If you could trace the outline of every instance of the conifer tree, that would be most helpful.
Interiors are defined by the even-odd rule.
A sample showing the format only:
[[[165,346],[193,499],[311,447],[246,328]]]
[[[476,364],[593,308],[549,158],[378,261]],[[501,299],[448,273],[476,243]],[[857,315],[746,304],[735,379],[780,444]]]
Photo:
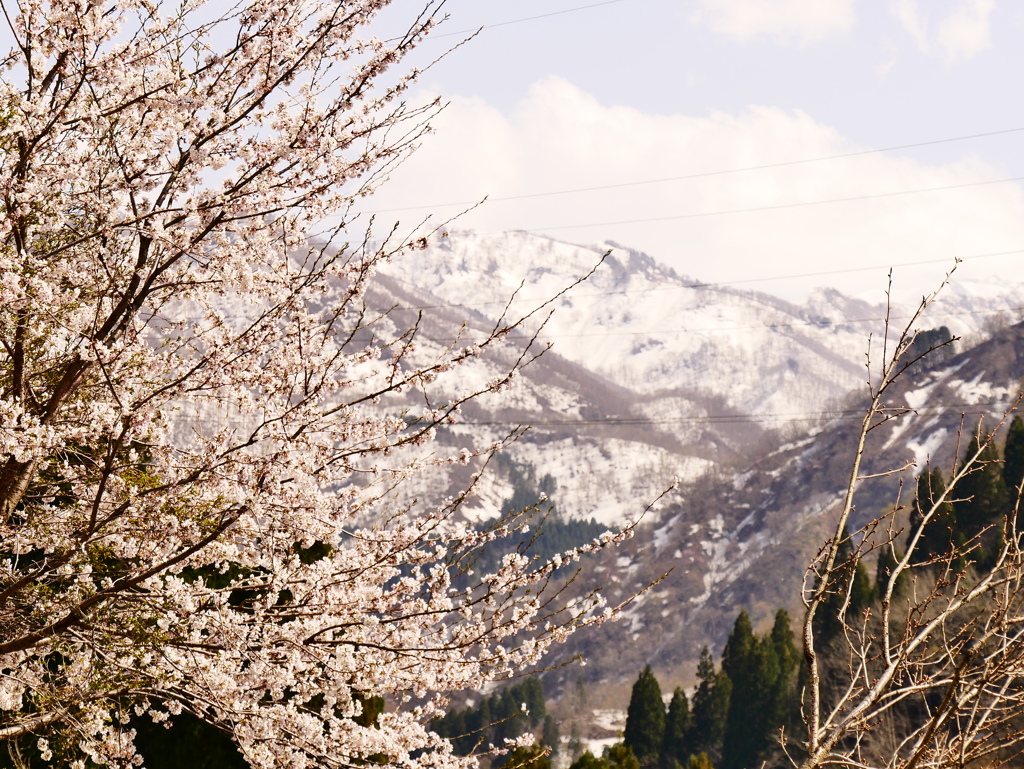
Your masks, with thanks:
[[[848,616],[859,617],[875,600],[875,592],[866,567],[863,561],[858,561],[854,574],[854,578],[850,590],[850,599],[848,611]]]
[[[790,617],[785,609],[780,608],[776,613],[770,637],[779,667],[779,676],[774,687],[771,698],[771,708],[775,727],[786,726],[788,730],[799,723],[799,706],[793,691],[797,673],[800,666],[800,653],[796,647]]]
[[[902,554],[897,551],[892,543],[881,546],[876,567],[876,594],[880,597],[884,596],[894,569],[902,558]],[[901,572],[893,589],[893,596],[899,595],[906,582],[907,575],[905,571]]]
[[[721,765],[722,769],[743,769],[753,765],[758,755],[767,744],[771,722],[771,701],[779,673],[779,665],[769,637],[768,639],[755,639],[742,666],[737,666],[736,675],[730,677],[732,684],[732,693],[723,742]]]
[[[667,713],[661,754],[662,766],[666,769],[671,769],[677,763],[682,766],[691,752],[689,738],[692,727],[692,720],[688,700],[683,690],[677,687],[674,691]]]
[[[923,529],[914,557],[915,563],[922,563],[949,551],[954,542],[957,529],[955,512],[952,504],[944,500],[934,512],[928,523]],[[945,492],[945,482],[939,469],[926,469],[918,478],[916,497],[913,502],[910,519],[912,537],[920,529],[924,515],[930,512]]]
[[[552,769],[551,757],[540,745],[533,745],[517,747],[505,759],[501,766],[517,769]]]
[[[754,757],[754,745],[758,740],[757,713],[763,706],[765,692],[761,691],[760,669],[763,664],[771,664],[760,658],[766,650],[761,648],[753,633],[748,614],[744,608],[738,615],[723,652],[722,669],[730,678],[732,690],[724,734],[721,765],[725,769],[738,769]]]
[[[521,704],[525,703],[527,707],[528,719],[532,727],[540,724],[547,717],[546,702],[542,683],[539,678],[531,677],[522,682],[518,687],[512,687],[513,693],[522,697]]]
[[[621,743],[617,743],[606,748],[603,753],[602,760],[609,769],[640,769],[641,764],[630,748]]]
[[[990,443],[981,450],[978,460],[978,467],[964,477],[958,485],[956,495],[958,500],[954,505],[958,529],[969,538],[978,534],[982,529],[996,521],[1006,510],[1009,498],[1005,481],[999,465],[999,457],[995,446]],[[964,455],[965,462],[978,453],[980,444],[979,436],[975,434],[972,438]]]
[[[734,626],[723,651],[721,667],[723,671],[727,673],[735,686],[738,678],[743,677],[747,672],[751,653],[755,644],[755,640],[750,620],[746,610],[742,609],[734,623]]]
[[[547,715],[544,720],[544,725],[542,733],[542,743],[550,748],[550,754],[553,759],[559,754],[560,744],[560,735],[557,723],[551,715]]]
[[[1009,496],[1002,470],[999,466],[999,454],[993,443],[987,443],[978,456],[977,467],[961,479],[956,491],[957,500],[954,505],[958,533],[968,540],[976,537],[988,527],[993,527],[983,538],[975,560],[981,568],[987,568],[1001,544],[1002,527],[1000,523],[1009,506]],[[977,431],[970,442],[964,455],[964,463],[977,454],[981,445]]]
[[[726,769],[741,769],[758,765],[780,730],[798,717],[791,694],[799,661],[788,614],[781,609],[777,612],[772,631],[759,638],[751,633],[749,619],[743,611],[737,619],[729,646],[729,669],[732,691],[722,751],[721,768]]]
[[[1017,497],[1019,488],[1024,478],[1024,419],[1019,415],[1015,415],[1008,429],[1004,450],[1003,477],[1012,505]]]
[[[702,651],[698,666],[697,675],[700,682],[694,697],[692,712],[692,730],[689,742],[694,753],[706,753],[713,761],[721,755],[722,743],[726,726],[732,692],[732,684],[727,673],[720,671],[716,672],[710,650],[706,646]]]
[[[582,753],[570,766],[569,769],[608,769],[608,763],[599,758],[594,756],[592,752],[588,750]]]
[[[573,720],[570,726],[570,733],[567,747],[570,759],[574,762],[584,755],[583,742],[579,724],[576,720]]]
[[[858,567],[851,567],[853,547],[849,532],[844,528],[843,535],[836,558],[837,566],[827,587],[827,594],[815,616],[814,629],[820,643],[825,644],[839,635],[843,628],[843,619],[840,615],[850,591],[850,601],[845,614],[847,621],[856,618],[871,601],[871,585],[866,571],[858,561]],[[856,568],[851,585],[851,568]]]
[[[665,710],[660,687],[650,665],[646,665],[632,688],[631,697],[627,712],[623,743],[643,765],[653,764],[659,756],[664,737],[665,721]]]

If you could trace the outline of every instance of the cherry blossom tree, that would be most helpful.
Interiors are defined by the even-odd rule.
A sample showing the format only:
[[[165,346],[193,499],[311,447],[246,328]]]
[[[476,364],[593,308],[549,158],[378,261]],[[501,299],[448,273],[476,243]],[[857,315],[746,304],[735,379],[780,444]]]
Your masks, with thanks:
[[[474,388],[459,377],[499,348],[507,350],[528,317],[509,317],[485,330],[469,325],[452,340],[433,339],[414,318],[368,302],[375,267],[397,251],[417,246],[394,234],[372,240],[356,215],[358,203],[419,140],[436,105],[415,109],[402,100],[416,73],[395,71],[439,19],[430,2],[396,39],[376,40],[365,31],[391,0],[243,0],[231,5],[203,0],[3,0],[8,44],[0,95],[0,741],[37,740],[44,759],[71,766],[139,764],[130,721],[141,716],[164,722],[184,710],[226,731],[253,767],[349,766],[370,760],[406,766],[456,767],[470,763],[424,727],[453,691],[508,677],[536,663],[549,644],[609,615],[596,594],[569,600],[560,571],[579,551],[545,563],[510,554],[493,573],[472,574],[473,554],[511,526],[506,520],[480,531],[456,514],[472,487],[431,507],[400,496],[402,481],[450,462],[484,462],[490,445],[451,457],[427,445],[438,426],[455,420],[465,400],[503,387],[536,352],[523,344],[508,366]],[[387,706],[375,719],[359,718],[369,698],[384,696]],[[582,549],[602,548],[620,534]]]

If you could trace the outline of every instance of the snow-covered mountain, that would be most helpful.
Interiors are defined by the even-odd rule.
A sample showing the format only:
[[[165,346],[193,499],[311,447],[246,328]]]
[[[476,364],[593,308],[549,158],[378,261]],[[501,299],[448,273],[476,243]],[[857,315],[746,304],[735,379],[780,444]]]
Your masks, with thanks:
[[[396,261],[385,269],[389,274],[494,321],[518,289],[511,312],[543,303],[594,269],[592,276],[551,303],[552,314],[541,335],[563,356],[639,394],[674,394],[693,400],[692,413],[699,413],[701,402],[719,396],[727,406],[742,412],[779,413],[803,411],[809,396],[819,403],[846,394],[859,375],[860,365],[853,351],[864,346],[864,326],[838,324],[768,295],[703,284],[677,274],[646,255],[617,246],[580,247],[525,233],[478,235],[455,232],[426,250]]]
[[[678,274],[646,255],[612,243],[591,246],[577,246],[521,232],[486,235],[452,232],[424,250],[398,259],[383,269],[390,275],[434,295],[445,303],[493,321],[504,311],[522,311],[558,297],[544,309],[553,311],[541,334],[560,355],[638,394],[660,396],[647,410],[650,416],[707,417],[710,401],[745,414],[774,415],[775,422],[821,410],[862,383],[868,334],[878,337],[884,326],[885,307],[827,289],[816,291],[802,307],[764,293],[711,284]],[[974,337],[986,324],[1018,320],[1020,297],[1013,287],[954,280],[928,314],[925,322],[947,326],[955,333]],[[891,313],[893,325],[902,324],[915,308],[896,306]],[[594,269],[592,276],[561,296],[565,288]],[[666,396],[674,399],[668,409],[658,401]]]
[[[880,360],[886,307],[830,289],[819,290],[800,306],[762,293],[708,285],[679,275],[645,255],[615,245],[582,247],[521,233],[486,236],[454,232],[431,247],[386,265],[381,287],[397,305],[420,308],[431,322],[437,317],[488,325],[503,316],[542,306],[552,313],[538,333],[554,349],[525,371],[520,393],[504,401],[484,402],[445,441],[484,435],[498,424],[534,424],[534,430],[509,450],[510,460],[556,479],[555,500],[564,513],[618,523],[633,517],[676,475],[686,482],[639,530],[634,541],[598,560],[580,589],[604,585],[612,598],[629,595],[671,569],[669,577],[634,603],[624,620],[573,640],[561,656],[582,652],[591,660],[587,678],[617,687],[649,662],[669,681],[686,684],[702,645],[719,646],[741,606],[763,623],[778,606],[794,607],[804,566],[826,535],[847,476],[864,380],[869,333],[873,362]],[[952,283],[916,325],[924,329],[945,326],[962,337],[957,356],[909,376],[898,395],[915,410],[870,446],[870,469],[900,467],[907,461],[949,461],[962,415],[995,414],[1008,405],[1024,372],[1024,327],[1018,326],[1019,287],[963,281]],[[513,490],[508,476],[497,471],[477,501],[479,514],[493,514]],[[858,509],[864,519],[893,501],[890,487],[880,482],[865,486]],[[891,327],[901,330],[916,307],[907,303],[889,309]],[[559,293],[599,265],[584,283]]]
[[[879,357],[886,307],[828,289],[818,290],[801,306],[765,294],[705,283],[678,274],[646,255],[613,244],[579,246],[525,233],[486,235],[453,232],[422,251],[414,251],[384,266],[375,288],[381,304],[421,312],[439,339],[452,338],[461,322],[489,329],[499,319],[535,312],[519,342],[535,331],[553,350],[525,371],[522,385],[501,397],[472,405],[475,416],[452,433],[494,439],[514,425],[533,425],[533,430],[508,452],[512,460],[555,478],[559,508],[568,515],[619,523],[629,520],[674,478],[690,480],[713,467],[742,469],[780,441],[826,423],[864,383],[869,334],[875,338],[874,357]],[[947,325],[956,333],[977,339],[996,320],[1005,325],[1018,301],[1012,287],[953,283],[920,323],[925,327]],[[478,514],[493,515],[513,490],[500,474],[486,480],[475,503]],[[892,326],[902,326],[915,308],[894,306],[889,313]]]

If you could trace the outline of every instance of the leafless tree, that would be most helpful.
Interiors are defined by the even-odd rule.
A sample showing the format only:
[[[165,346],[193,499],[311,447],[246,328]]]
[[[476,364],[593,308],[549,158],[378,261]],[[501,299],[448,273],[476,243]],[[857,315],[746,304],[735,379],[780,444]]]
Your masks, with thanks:
[[[1024,555],[1017,520],[1020,496],[1002,521],[1001,537],[991,530],[936,554],[922,552],[922,533],[944,506],[956,499],[965,478],[983,469],[985,450],[994,440],[1002,421],[978,436],[977,449],[955,465],[947,488],[921,509],[921,524],[907,533],[902,555],[896,547],[903,534],[896,521],[902,491],[896,477],[909,467],[896,468],[882,474],[893,479],[895,502],[891,511],[871,521],[850,537],[856,544],[849,559],[840,556],[859,487],[871,476],[864,471],[868,434],[911,411],[893,398],[894,384],[926,353],[913,354],[914,328],[935,296],[924,299],[914,317],[897,333],[894,347],[884,344],[881,370],[869,377],[870,403],[861,422],[853,463],[834,534],[807,571],[803,592],[804,612],[802,634],[807,676],[803,705],[806,742],[787,745],[793,763],[806,769],[828,766],[871,767],[905,769],[999,765],[1018,754],[1024,735],[1020,713],[1024,712]],[[849,600],[855,567],[872,552],[886,551],[896,562],[876,604],[855,616]],[[846,596],[839,611],[843,632],[827,651],[820,649],[814,622],[833,595]],[[998,542],[997,551],[983,567],[977,558],[982,535]]]

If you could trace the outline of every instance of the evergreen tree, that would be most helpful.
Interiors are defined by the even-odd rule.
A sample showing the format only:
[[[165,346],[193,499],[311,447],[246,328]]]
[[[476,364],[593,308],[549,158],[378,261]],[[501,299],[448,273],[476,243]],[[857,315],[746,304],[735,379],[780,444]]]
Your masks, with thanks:
[[[749,616],[744,608],[738,615],[723,652],[721,667],[723,671],[727,673],[735,686],[737,679],[744,676],[755,644],[755,640]]]
[[[660,687],[649,664],[640,674],[632,689],[624,733],[623,745],[632,751],[641,764],[647,765],[653,763],[659,756],[664,737],[665,721],[665,710]]]
[[[500,766],[518,769],[552,769],[551,757],[547,755],[541,746],[535,745],[516,747],[501,763]]]
[[[723,742],[721,765],[722,769],[743,769],[752,765],[763,747],[767,744],[766,733],[773,685],[778,677],[779,668],[770,642],[754,644],[744,665],[732,679],[732,692]]]
[[[577,676],[574,688],[573,697],[573,706],[577,712],[587,709],[589,705],[585,682],[581,676]]]
[[[480,743],[499,744],[505,740],[517,737],[542,723],[547,713],[542,684],[539,679],[530,678],[483,699],[478,708],[467,708],[461,711],[453,710],[433,722],[430,727],[435,733],[452,741],[455,754],[463,756],[469,755]],[[363,725],[374,723],[386,704],[382,698],[376,697],[363,701],[364,711],[356,720]],[[524,703],[527,707],[526,711],[521,710]]]
[[[570,766],[569,769],[608,769],[608,763],[599,758],[595,757],[591,751],[587,750],[580,755]]]
[[[759,665],[763,662],[760,658],[761,652],[746,610],[740,610],[723,652],[721,668],[731,680],[732,688],[723,741],[721,766],[725,769],[739,769],[755,757],[754,746],[758,739],[757,711],[763,707],[765,692],[760,690],[761,685]]]
[[[494,729],[495,733],[494,742],[499,745],[506,739],[514,739],[524,734],[527,729],[527,714],[520,708],[524,700],[513,691],[514,687],[504,689],[497,702],[497,706],[492,708],[496,712],[497,720]]]
[[[922,367],[929,368],[952,359],[955,355],[955,351],[950,330],[945,325],[938,328],[918,331],[912,341],[907,357],[908,361],[923,355],[927,356],[922,362]]]
[[[544,720],[544,724],[542,734],[542,742],[551,749],[550,757],[554,758],[558,755],[560,748],[560,735],[557,723],[551,715],[547,715]]]
[[[852,542],[847,529],[844,528],[833,571],[824,599],[819,606],[814,619],[814,631],[819,644],[826,644],[842,632],[844,618],[840,616],[847,599],[847,593],[851,586],[851,568],[855,568],[852,562],[854,553]],[[867,578],[866,570],[857,569],[853,574],[853,592],[850,597],[851,601],[846,610],[846,621],[853,620],[869,604],[870,582]],[[867,593],[864,589],[865,581],[867,585]]]
[[[989,443],[981,450],[976,467],[962,479],[956,490],[957,501],[954,505],[957,529],[967,541],[974,538],[987,527],[995,525],[993,532],[984,537],[976,559],[981,568],[989,567],[991,556],[1000,545],[1001,521],[1009,505],[1007,486],[1000,468],[998,452],[993,444]],[[964,463],[978,452],[981,442],[977,432],[972,438],[964,455]]]
[[[934,512],[927,525],[923,528],[914,557],[914,563],[923,563],[938,555],[947,553],[955,541],[956,527],[956,515],[952,503],[943,501]],[[910,519],[912,537],[921,527],[924,515],[931,511],[945,492],[945,483],[941,471],[926,469],[918,478],[916,496],[912,504]]]
[[[1024,479],[1024,419],[1019,415],[1015,415],[1008,429],[1004,450],[1003,478],[1010,498],[1011,505],[1015,503],[1020,485]]]
[[[855,569],[853,582],[850,589],[849,604],[847,612],[849,617],[861,617],[863,613],[875,600],[875,594],[871,580],[868,574],[867,569],[863,561],[858,561]]]
[[[702,752],[698,754],[691,756],[687,765],[687,769],[714,769],[714,766],[710,758],[707,753]]]
[[[670,769],[674,766],[673,762],[682,765],[691,752],[689,738],[692,727],[692,720],[688,700],[683,690],[677,687],[674,691],[667,713],[661,755],[663,768]]]
[[[541,680],[535,677],[531,677],[522,682],[518,687],[512,687],[521,698],[520,703],[526,703],[529,723],[533,726],[537,726],[546,718],[547,714],[545,697]]]
[[[902,557],[891,543],[881,547],[878,558],[876,572],[876,593],[880,597],[885,594],[892,574]],[[902,572],[893,588],[893,597],[898,596],[905,585],[907,576],[906,572]]]
[[[698,686],[694,694],[691,719],[691,731],[688,741],[695,752],[704,749],[708,742],[708,736],[712,732],[711,723],[711,710],[712,694],[716,680],[716,675],[713,658],[709,649],[705,646],[702,650],[697,669]]]
[[[732,684],[728,675],[723,671],[716,672],[710,651],[705,647],[702,651],[697,673],[700,682],[694,696],[692,712],[692,730],[689,743],[694,753],[707,753],[713,760],[721,755],[723,737],[724,737],[732,691]]]
[[[959,501],[954,505],[958,527],[966,536],[972,537],[1003,514],[1008,502],[1008,495],[1005,481],[998,465],[999,459],[998,453],[994,445],[990,443],[979,454],[977,467],[962,479],[955,494]],[[980,443],[979,437],[975,434],[970,442],[964,456],[964,462],[978,452]]]
[[[630,748],[621,742],[608,747],[604,750],[602,758],[610,769],[640,769],[641,763]]]
[[[800,665],[801,655],[795,644],[790,618],[786,610],[780,608],[776,614],[770,637],[779,667],[779,675],[771,696],[771,708],[773,715],[774,727],[786,726],[788,730],[800,723],[799,702],[795,694],[795,682]]]
[[[578,722],[573,720],[570,727],[570,734],[567,747],[570,759],[574,762],[584,755],[582,737]]]

